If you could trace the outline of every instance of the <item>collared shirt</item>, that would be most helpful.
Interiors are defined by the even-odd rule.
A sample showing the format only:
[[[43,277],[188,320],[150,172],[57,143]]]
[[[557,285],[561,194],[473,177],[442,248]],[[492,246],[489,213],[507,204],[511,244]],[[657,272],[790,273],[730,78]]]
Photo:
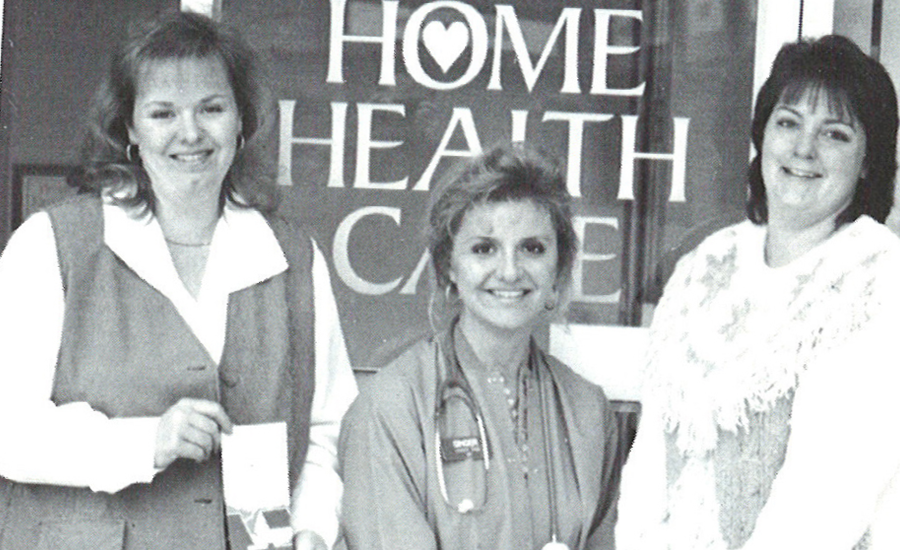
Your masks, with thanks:
[[[52,224],[46,212],[33,215],[14,233],[0,259],[0,443],[0,475],[19,482],[88,487],[96,491],[115,492],[131,484],[151,481],[158,471],[153,464],[158,418],[109,418],[82,402],[57,406],[50,400],[63,323],[64,296]],[[288,269],[286,259],[271,229],[258,212],[227,205],[215,229],[201,289],[196,299],[185,289],[174,267],[156,218],[134,218],[118,207],[106,204],[104,208],[104,243],[138,275],[169,299],[214,360],[221,360],[225,340],[228,294],[253,285]],[[316,315],[315,338],[316,370],[308,455],[291,500],[294,531],[312,529],[331,544],[337,537],[342,485],[338,475],[336,443],[342,418],[357,392],[340,324],[326,263],[319,249],[315,250],[312,271]]]

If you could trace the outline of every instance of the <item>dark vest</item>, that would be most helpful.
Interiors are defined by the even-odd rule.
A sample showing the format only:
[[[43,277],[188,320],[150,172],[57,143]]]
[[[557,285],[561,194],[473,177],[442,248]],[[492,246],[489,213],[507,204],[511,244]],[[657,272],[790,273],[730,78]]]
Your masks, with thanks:
[[[235,424],[288,421],[291,485],[295,485],[307,453],[310,412],[314,386],[314,315],[311,271],[313,246],[309,237],[283,219],[268,219],[289,263],[289,270],[229,296],[225,348],[218,367],[167,298],[135,274],[103,243],[103,218],[99,199],[73,200],[48,210],[53,224],[65,292],[65,318],[52,398],[55,403],[85,402],[110,417],[158,416],[184,396],[220,401]],[[94,493],[90,489],[15,483],[0,477],[0,550],[70,549],[127,549],[131,550],[224,549],[224,509],[219,455],[201,464],[178,459],[149,484],[134,484],[115,494]]]

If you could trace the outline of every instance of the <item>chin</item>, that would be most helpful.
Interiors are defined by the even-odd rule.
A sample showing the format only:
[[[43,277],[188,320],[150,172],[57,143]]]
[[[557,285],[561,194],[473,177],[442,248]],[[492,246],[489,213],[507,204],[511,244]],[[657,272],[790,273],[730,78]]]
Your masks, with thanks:
[[[506,317],[493,319],[490,325],[501,331],[511,333],[531,333],[540,323],[540,318],[537,316],[531,316],[527,318],[519,317],[512,318]]]

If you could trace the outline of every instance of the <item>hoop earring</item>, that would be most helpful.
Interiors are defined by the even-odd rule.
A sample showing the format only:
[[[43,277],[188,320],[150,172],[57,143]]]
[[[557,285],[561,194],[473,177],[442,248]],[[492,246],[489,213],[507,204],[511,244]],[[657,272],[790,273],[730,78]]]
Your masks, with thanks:
[[[452,295],[450,295],[454,292],[452,288],[455,285],[451,282],[448,282],[444,289],[445,301],[446,304],[450,304],[452,300]]]
[[[135,158],[137,158],[139,150],[137,144],[129,143],[125,149],[125,153],[127,160],[131,163],[135,163]]]

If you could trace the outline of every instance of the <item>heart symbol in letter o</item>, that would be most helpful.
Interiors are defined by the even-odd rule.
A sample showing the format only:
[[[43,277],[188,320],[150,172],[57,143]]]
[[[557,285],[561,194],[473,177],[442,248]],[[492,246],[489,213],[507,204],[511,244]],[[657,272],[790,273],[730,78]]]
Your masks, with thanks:
[[[469,42],[469,31],[465,24],[459,21],[454,22],[447,27],[439,21],[431,21],[424,28],[422,32],[423,43],[430,54],[445,73],[449,70],[465,49]]]

